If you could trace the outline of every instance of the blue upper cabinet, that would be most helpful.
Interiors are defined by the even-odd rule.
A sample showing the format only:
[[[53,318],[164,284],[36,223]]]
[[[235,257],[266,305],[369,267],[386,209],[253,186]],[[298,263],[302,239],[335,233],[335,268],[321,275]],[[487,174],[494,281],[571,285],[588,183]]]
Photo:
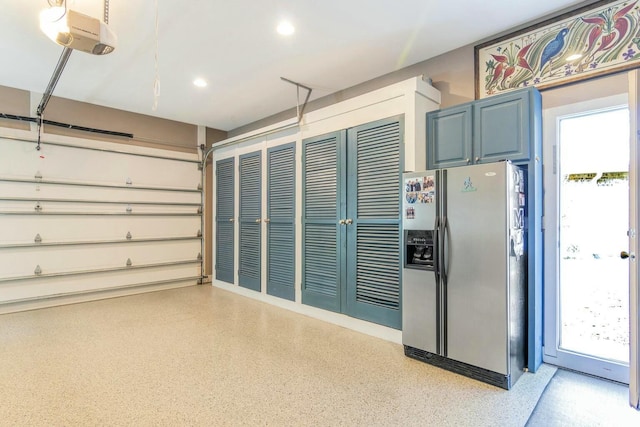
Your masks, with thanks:
[[[541,99],[539,92],[534,88],[528,88],[433,112],[427,114],[427,164],[429,169],[459,166],[476,163],[482,163],[509,160],[516,162],[529,160],[530,156],[530,148],[535,121],[540,119],[535,114],[539,114]]]
[[[475,163],[484,163],[505,160],[520,161],[529,159],[530,133],[532,116],[530,104],[534,89],[529,89],[514,92],[477,101],[473,105],[474,124],[473,133],[473,154]]]
[[[427,114],[427,169],[433,169],[465,165],[471,163],[472,151],[472,108],[470,103],[458,106],[436,111]]]

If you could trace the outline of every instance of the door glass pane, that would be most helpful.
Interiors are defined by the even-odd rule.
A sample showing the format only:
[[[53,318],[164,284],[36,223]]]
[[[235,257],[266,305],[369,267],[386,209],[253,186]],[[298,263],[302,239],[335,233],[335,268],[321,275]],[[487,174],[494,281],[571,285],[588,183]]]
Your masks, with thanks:
[[[561,119],[559,125],[561,169],[560,188],[560,348],[598,358],[628,363],[629,351],[628,304],[629,296],[628,261],[620,259],[620,252],[628,247],[627,233],[628,228],[629,192],[628,166],[629,162],[629,109],[622,108]]]

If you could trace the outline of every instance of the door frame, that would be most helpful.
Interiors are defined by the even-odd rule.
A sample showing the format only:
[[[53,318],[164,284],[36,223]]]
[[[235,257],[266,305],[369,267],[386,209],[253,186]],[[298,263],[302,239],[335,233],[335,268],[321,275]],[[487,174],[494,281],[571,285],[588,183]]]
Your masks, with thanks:
[[[628,72],[630,123],[630,167],[629,176],[630,192],[629,239],[630,266],[629,270],[630,278],[630,299],[629,303],[630,311],[630,348],[629,379],[629,404],[640,411],[640,271],[638,267],[637,256],[640,252],[637,235],[640,227],[640,209],[638,209],[640,184],[639,168],[640,164],[640,115],[640,72],[636,69]]]
[[[629,367],[624,364],[559,349],[559,316],[558,297],[559,289],[557,285],[559,281],[559,205],[558,201],[559,191],[559,181],[557,177],[559,162],[557,141],[559,133],[557,117],[578,116],[581,112],[613,109],[617,106],[629,105],[629,97],[627,93],[623,93],[556,107],[543,110],[543,156],[546,160],[543,165],[544,209],[544,319],[543,362],[555,365],[624,383],[629,383]]]

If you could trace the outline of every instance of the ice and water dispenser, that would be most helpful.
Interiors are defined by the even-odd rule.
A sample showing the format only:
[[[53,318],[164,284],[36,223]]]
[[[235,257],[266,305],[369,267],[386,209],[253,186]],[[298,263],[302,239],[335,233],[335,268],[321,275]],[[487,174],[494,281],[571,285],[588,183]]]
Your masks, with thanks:
[[[409,269],[426,270],[433,271],[435,266],[434,230],[405,230],[404,236],[405,246],[405,258],[404,267]]]

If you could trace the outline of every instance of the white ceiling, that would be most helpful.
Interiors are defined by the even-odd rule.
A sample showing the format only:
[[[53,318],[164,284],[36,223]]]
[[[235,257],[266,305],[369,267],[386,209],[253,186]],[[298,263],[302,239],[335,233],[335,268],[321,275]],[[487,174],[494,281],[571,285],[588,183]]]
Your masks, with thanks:
[[[199,0],[173,1],[159,0],[158,58],[160,86],[157,111],[153,111],[153,84],[155,76],[155,0],[111,0],[109,25],[118,37],[118,49],[105,56],[95,56],[74,50],[54,92],[57,96],[159,117],[226,130],[230,130],[296,106],[296,87],[279,80],[285,77],[313,88],[312,100],[477,41],[582,2],[574,0],[367,0]],[[62,50],[39,30],[38,15],[48,5],[47,0],[0,0],[0,85],[42,93],[47,86]],[[102,19],[103,0],[67,0],[71,9]],[[281,18],[289,18],[297,29],[293,36],[285,38],[274,31]],[[195,77],[204,77],[210,85],[202,90],[191,84]]]

